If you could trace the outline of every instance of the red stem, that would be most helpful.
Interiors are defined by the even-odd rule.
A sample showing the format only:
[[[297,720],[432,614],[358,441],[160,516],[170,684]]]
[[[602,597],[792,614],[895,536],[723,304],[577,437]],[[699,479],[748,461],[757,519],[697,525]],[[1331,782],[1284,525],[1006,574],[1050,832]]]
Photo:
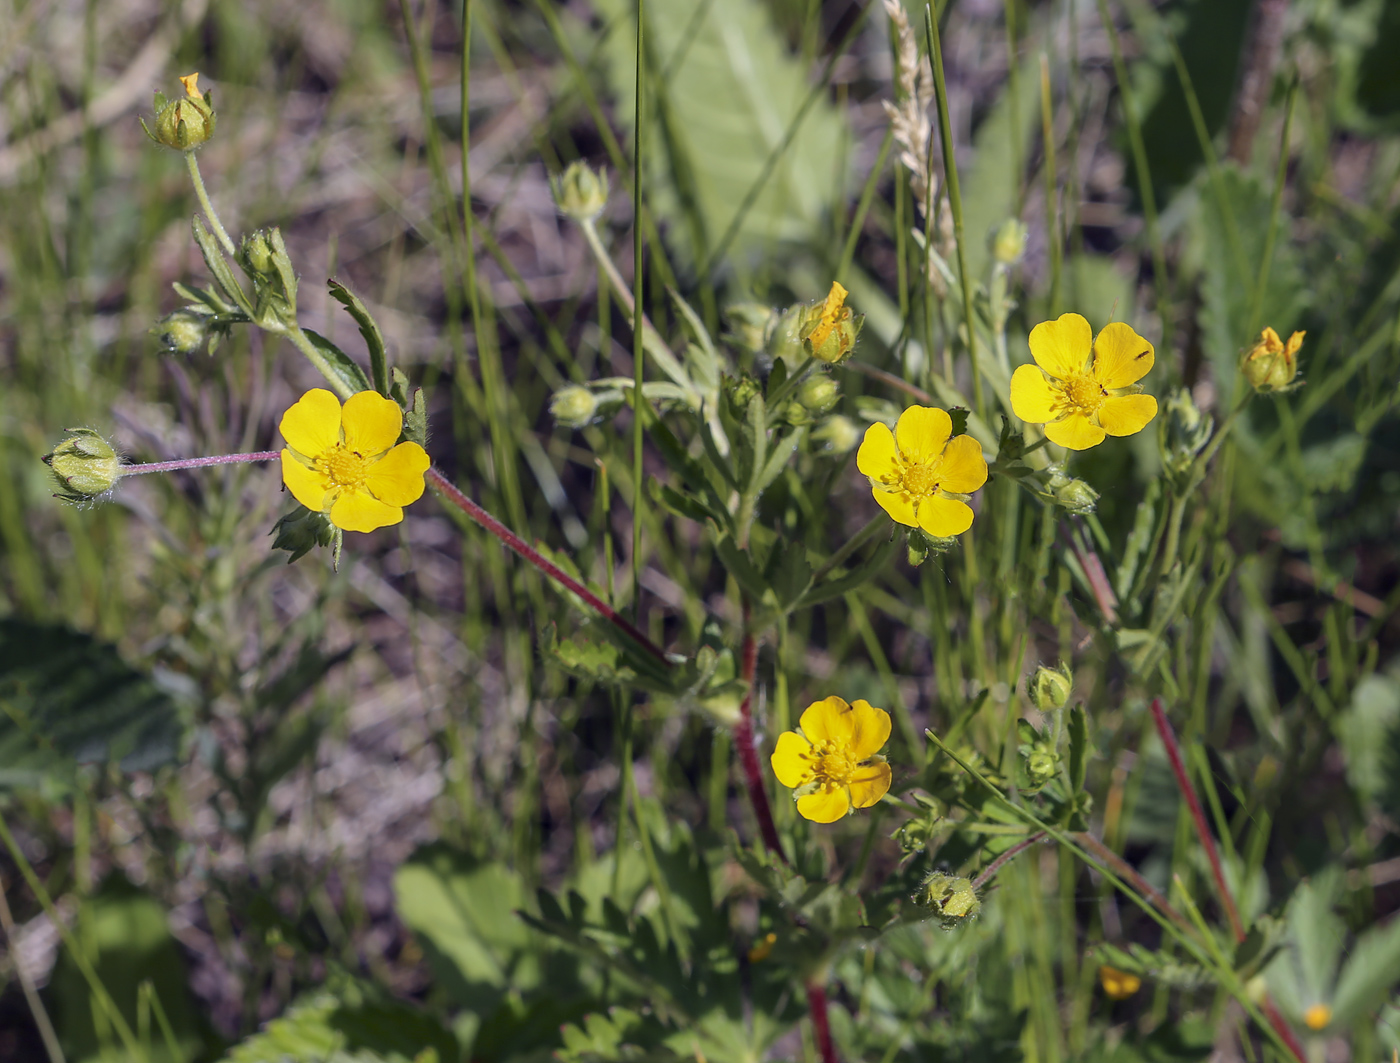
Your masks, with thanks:
[[[826,991],[824,987],[815,982],[808,982],[806,987],[816,1042],[823,1063],[838,1063],[829,1023]]]
[[[971,884],[974,891],[979,890],[989,882],[1002,867],[1022,852],[1046,838],[1046,832],[1040,831],[1002,853],[983,870]]]
[[[1093,835],[1087,832],[1076,832],[1073,837],[1093,853],[1097,859],[1108,866],[1118,875],[1130,883],[1161,912],[1193,937],[1199,936],[1196,927],[1172,907],[1164,895],[1159,892],[1130,865]]]
[[[1178,741],[1164,711],[1161,698],[1153,698],[1151,709],[1157,729],[1168,755],[1174,775],[1191,812],[1198,835],[1209,859],[1218,894],[1237,942],[1243,942],[1246,936],[1232,895],[1226,882],[1215,842],[1209,830],[1203,810],[1187,774]]]
[[[600,615],[619,629],[651,655],[669,666],[665,653],[634,626],[580,583],[547,559],[449,481],[436,466],[431,466],[424,477],[440,496],[461,510],[469,517],[532,565],[583,600]]]
[[[741,702],[738,721],[735,726],[735,733],[741,765],[750,799],[766,848],[786,863],[787,859],[783,851],[773,818],[756,749],[751,704],[756,667],[757,647],[752,635],[745,633],[741,650],[741,680],[747,684],[747,690]]]
[[[1116,596],[1101,561],[1076,520],[1072,528],[1064,532],[1065,538],[1079,563],[1106,623],[1111,626],[1117,623]]]
[[[243,463],[271,461],[279,459],[280,451],[258,452],[172,460],[161,462],[138,464],[125,464],[120,467],[121,476],[177,471],[184,469]]]
[[[1299,1063],[1305,1063],[1306,1059],[1305,1051],[1297,1036],[1279,1011],[1270,997],[1266,996],[1262,1004],[1262,1008],[1271,1025],[1293,1054]]]

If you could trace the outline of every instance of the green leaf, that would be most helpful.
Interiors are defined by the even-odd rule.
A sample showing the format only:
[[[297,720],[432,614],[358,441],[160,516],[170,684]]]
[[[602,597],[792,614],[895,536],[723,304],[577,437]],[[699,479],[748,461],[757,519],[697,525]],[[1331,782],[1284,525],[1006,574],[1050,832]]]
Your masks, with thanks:
[[[1333,1012],[1332,1023],[1339,1027],[1349,1027],[1379,1007],[1392,987],[1400,980],[1400,921],[1392,920],[1388,925],[1371,929],[1359,936],[1340,973],[1332,1003]]]
[[[247,294],[239,284],[215,237],[211,234],[199,217],[194,216],[192,226],[194,238],[210,271],[227,297],[240,307],[249,315],[253,315],[253,306]]]
[[[371,366],[371,376],[375,390],[385,397],[390,397],[390,384],[384,340],[377,323],[359,298],[337,281],[332,279],[328,282],[330,295],[344,305],[346,309],[358,324],[359,330],[367,345]]]
[[[793,608],[809,607],[839,597],[859,587],[883,571],[897,550],[899,538],[893,538],[882,543],[862,562],[843,576],[828,580],[811,588],[794,604]]]
[[[671,231],[691,262],[700,261],[731,224],[744,198],[783,139],[810,90],[809,71],[789,51],[770,23],[767,6],[746,0],[709,0],[698,19],[695,0],[652,0],[646,6],[646,36],[654,70],[670,75],[663,86],[659,77],[650,86],[648,139],[655,149],[647,153],[649,201],[663,218],[677,222]],[[843,170],[834,155],[849,136],[842,114],[823,98],[810,108],[800,128],[740,226],[733,251],[740,254],[767,247],[774,241],[806,241],[820,235],[843,189]],[[609,83],[618,102],[615,113],[630,123],[634,114],[636,40],[630,2],[601,0],[597,7],[610,31],[603,45]],[[694,224],[688,224],[681,189],[689,189],[700,228],[703,247],[695,246]]]
[[[0,620],[0,787],[37,786],[43,779],[62,780],[70,776],[75,764],[117,761],[127,771],[149,771],[176,759],[184,725],[173,701],[149,677],[125,664],[115,649],[67,627],[35,624],[11,618]]]
[[[747,551],[740,549],[728,534],[719,537],[716,541],[716,551],[727,571],[733,576],[743,589],[757,600],[762,600],[770,589],[762,574],[749,555]]]
[[[341,381],[353,392],[372,390],[369,379],[362,368],[338,347],[328,339],[309,329],[302,329],[304,333],[324,356]]]
[[[1336,725],[1336,732],[1345,758],[1347,779],[1361,797],[1370,803],[1382,800],[1394,785],[1394,766],[1390,761],[1392,738],[1400,729],[1400,676],[1376,673],[1362,678]]]

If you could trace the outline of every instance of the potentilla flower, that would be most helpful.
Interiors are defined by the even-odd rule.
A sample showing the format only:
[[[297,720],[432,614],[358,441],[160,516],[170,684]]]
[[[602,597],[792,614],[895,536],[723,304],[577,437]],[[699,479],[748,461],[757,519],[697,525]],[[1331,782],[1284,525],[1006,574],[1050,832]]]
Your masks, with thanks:
[[[1024,422],[1042,424],[1049,441],[1079,451],[1098,445],[1107,435],[1127,436],[1142,430],[1157,414],[1157,402],[1136,383],[1154,366],[1154,346],[1121,321],[1108,324],[1094,340],[1089,322],[1079,314],[1067,313],[1056,320],[1039,323],[1030,333],[1029,346],[1036,365],[1021,365],[1012,376],[1010,394],[1013,410]]]
[[[775,775],[782,784],[794,790],[798,813],[813,822],[832,823],[855,809],[873,806],[888,792],[891,782],[891,770],[884,757],[877,755],[888,739],[891,731],[890,714],[859,699],[852,705],[834,695],[809,706],[799,719],[800,732],[783,732],[770,759]]]
[[[1113,1000],[1123,1000],[1135,994],[1141,988],[1141,979],[1138,975],[1120,970],[1108,965],[1101,965],[1098,972],[1100,983],[1106,995]]]
[[[980,444],[969,435],[952,436],[952,420],[946,411],[933,407],[911,406],[900,415],[893,434],[886,424],[878,422],[868,427],[857,455],[857,468],[870,479],[875,499],[895,521],[939,537],[954,536],[968,530],[973,521],[973,512],[964,499],[984,485],[989,474]]]
[[[402,432],[402,412],[398,404],[372,391],[355,393],[342,405],[333,393],[323,389],[312,389],[284,413],[279,427],[288,445],[281,453],[284,483],[296,500],[314,512],[326,512],[332,524],[344,530],[366,532],[403,521],[403,507],[417,500],[424,493],[424,475],[431,462],[421,445],[407,441],[395,444]]]
[[[1260,339],[1245,356],[1243,371],[1249,383],[1259,391],[1264,392],[1285,389],[1294,381],[1298,368],[1297,357],[1306,333],[1302,331],[1292,332],[1286,345],[1272,327],[1266,327],[1262,330]]]

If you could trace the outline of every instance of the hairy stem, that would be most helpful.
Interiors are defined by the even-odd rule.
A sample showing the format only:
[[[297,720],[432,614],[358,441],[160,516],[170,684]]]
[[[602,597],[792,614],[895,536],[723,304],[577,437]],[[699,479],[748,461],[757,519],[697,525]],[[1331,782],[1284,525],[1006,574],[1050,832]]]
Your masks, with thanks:
[[[229,256],[235,256],[236,246],[225,229],[210,200],[193,150],[186,150],[184,156],[194,188],[202,209],[222,247]]]
[[[280,451],[257,452],[225,455],[218,455],[195,458],[177,459],[161,462],[121,465],[121,476],[170,472],[185,469],[245,463],[273,461],[280,457]]]
[[[745,632],[741,652],[741,679],[749,686],[740,704],[739,719],[735,726],[735,737],[746,786],[765,846],[782,860],[787,862],[774,822],[756,750],[751,704],[757,656],[757,646],[752,634]]]

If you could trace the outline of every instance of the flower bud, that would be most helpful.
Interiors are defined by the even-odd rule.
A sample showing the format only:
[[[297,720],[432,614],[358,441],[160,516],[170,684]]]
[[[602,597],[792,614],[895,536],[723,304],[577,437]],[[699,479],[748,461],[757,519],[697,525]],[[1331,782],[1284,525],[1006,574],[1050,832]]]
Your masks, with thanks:
[[[1214,419],[1200,410],[1196,405],[1189,391],[1179,387],[1171,393],[1164,403],[1164,415],[1159,421],[1159,440],[1164,468],[1170,476],[1183,476],[1191,466],[1196,456],[1208,444],[1214,425]]]
[[[935,871],[927,877],[914,899],[916,903],[937,913],[945,929],[952,929],[962,921],[976,916],[980,909],[981,903],[969,879]]]
[[[1292,383],[1297,373],[1297,355],[1306,333],[1302,331],[1293,332],[1285,345],[1272,327],[1264,327],[1260,339],[1245,357],[1243,368],[1246,378],[1255,389],[1261,392],[1281,390]]]
[[[851,353],[864,321],[864,315],[853,316],[851,309],[845,306],[846,290],[835,280],[824,303],[807,306],[798,335],[807,354],[829,364],[839,363]]]
[[[265,230],[257,230],[245,237],[242,242],[240,253],[243,263],[252,274],[269,275],[275,272],[273,257],[274,251]]]
[[[295,509],[278,520],[271,533],[276,536],[272,548],[289,552],[288,564],[294,562],[315,547],[331,545],[338,533],[325,513],[311,511],[298,503]]]
[[[598,400],[591,390],[579,385],[567,385],[554,393],[550,403],[550,413],[556,422],[562,426],[573,429],[581,428],[591,423],[597,413],[599,405]]]
[[[836,403],[840,395],[840,388],[836,381],[824,374],[808,378],[798,389],[797,400],[806,410],[813,414],[823,414],[829,411]]]
[[[729,335],[734,344],[752,354],[764,350],[778,320],[777,312],[767,305],[756,303],[744,303],[728,306],[723,313],[730,331]]]
[[[585,221],[595,219],[606,206],[609,190],[607,175],[598,173],[581,160],[575,160],[552,183],[557,207],[564,214],[578,221]]]
[[[1073,514],[1082,515],[1093,513],[1100,494],[1083,480],[1065,477],[1062,474],[1051,481],[1055,502]],[[1062,481],[1056,484],[1055,479]]]
[[[182,354],[193,354],[202,347],[208,335],[211,316],[208,312],[187,307],[176,311],[161,319],[150,331],[156,336],[167,351]]]
[[[1017,218],[1008,218],[997,230],[993,243],[993,254],[997,261],[1008,266],[1015,264],[1023,255],[1028,234],[1028,227]]]
[[[1039,667],[1027,683],[1027,691],[1031,701],[1037,710],[1044,713],[1060,709],[1066,705],[1072,693],[1073,680],[1071,670],[1062,662],[1054,669],[1043,666]]]
[[[838,455],[847,453],[858,445],[862,437],[860,430],[854,421],[843,415],[833,415],[822,421],[810,434],[810,439],[821,445],[824,452]]]
[[[122,474],[122,463],[113,446],[93,430],[85,428],[68,429],[71,435],[42,459],[51,469],[61,489],[55,496],[70,502],[92,501],[110,491]]]
[[[201,95],[197,86],[198,73],[179,78],[187,95],[169,101],[162,93],[156,92],[154,99],[154,131],[141,119],[141,124],[147,135],[156,143],[181,151],[191,150],[211,138],[215,128],[215,115],[212,104],[212,94],[207,92]]]
[[[761,393],[762,389],[758,381],[747,374],[742,374],[737,377],[725,377],[723,381],[724,394],[736,416],[742,416],[752,399]]]

